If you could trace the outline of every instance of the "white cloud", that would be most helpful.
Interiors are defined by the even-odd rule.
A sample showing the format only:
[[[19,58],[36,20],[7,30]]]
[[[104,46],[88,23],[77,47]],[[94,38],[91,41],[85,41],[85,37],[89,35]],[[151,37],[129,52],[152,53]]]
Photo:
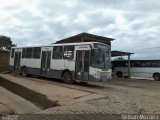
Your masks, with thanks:
[[[68,0],[64,1],[65,4],[70,7],[74,7],[78,4],[77,1],[78,0]]]
[[[63,25],[67,25],[68,19],[69,18],[65,15],[60,15],[62,16],[58,16],[54,18],[54,21],[57,23],[61,23]]]
[[[8,36],[16,43],[20,46],[36,44],[48,44],[52,43],[56,40],[62,39],[81,32],[87,32],[108,37],[112,37],[116,39],[116,40],[112,42],[112,49],[119,50],[129,51],[137,53],[132,57],[145,56],[151,56],[148,52],[144,51],[143,55],[137,51],[131,49],[138,48],[155,47],[160,45],[160,27],[159,23],[160,15],[160,2],[157,0],[143,0],[139,1],[131,0],[130,1],[126,0],[122,1],[116,0],[113,1],[109,0],[102,0],[101,2],[93,0],[82,1],[78,0],[64,0],[60,1],[54,0],[10,0],[9,2],[5,0],[0,0],[0,24],[0,33]]]
[[[76,16],[78,17],[74,20],[75,23],[82,24],[86,24],[88,20],[85,14],[84,13],[80,13]]]
[[[101,28],[93,28],[88,31],[88,32],[93,34],[98,33],[101,31]]]

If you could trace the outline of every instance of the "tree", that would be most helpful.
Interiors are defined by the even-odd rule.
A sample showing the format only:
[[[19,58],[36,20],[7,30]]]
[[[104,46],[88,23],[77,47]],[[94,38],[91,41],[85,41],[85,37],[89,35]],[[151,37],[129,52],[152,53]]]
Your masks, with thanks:
[[[11,42],[10,37],[5,36],[1,35],[0,38],[0,51],[10,51],[10,50],[12,46],[12,40]]]

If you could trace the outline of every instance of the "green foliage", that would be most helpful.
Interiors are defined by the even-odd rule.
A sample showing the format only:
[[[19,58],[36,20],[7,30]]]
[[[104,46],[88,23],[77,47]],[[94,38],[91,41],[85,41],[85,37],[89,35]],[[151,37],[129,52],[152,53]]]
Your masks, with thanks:
[[[5,36],[1,35],[3,36],[0,36],[0,51],[10,51],[10,50],[12,46],[12,42],[9,37]]]

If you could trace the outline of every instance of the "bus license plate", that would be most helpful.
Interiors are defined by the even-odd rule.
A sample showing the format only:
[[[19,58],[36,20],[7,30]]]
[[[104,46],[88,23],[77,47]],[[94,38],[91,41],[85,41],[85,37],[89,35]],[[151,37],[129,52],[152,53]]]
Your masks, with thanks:
[[[107,81],[107,77],[105,76],[101,76],[100,80],[103,81]]]

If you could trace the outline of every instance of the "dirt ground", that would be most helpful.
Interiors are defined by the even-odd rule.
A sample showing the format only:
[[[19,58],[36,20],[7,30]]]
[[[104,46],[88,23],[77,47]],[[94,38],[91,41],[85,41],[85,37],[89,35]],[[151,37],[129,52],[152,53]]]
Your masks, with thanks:
[[[9,114],[16,113],[24,114],[25,113],[31,113],[40,111],[41,109],[30,102],[26,100],[21,97],[16,95],[11,92],[0,86],[0,114],[9,113]]]
[[[90,105],[95,106],[109,114],[115,114],[119,115],[125,113],[132,114],[136,113],[137,114],[160,114],[160,81],[139,80],[133,79],[122,79],[114,78],[111,82],[103,83],[90,83],[87,85],[82,85],[78,84],[72,85],[66,85],[62,83],[57,83],[50,81],[46,81],[53,84],[56,84],[69,87],[73,89],[77,89],[86,91],[98,94],[105,96],[105,97],[85,101],[85,103],[89,104]],[[43,79],[42,82],[44,82]]]
[[[13,81],[27,86],[27,87],[45,95],[50,99],[56,100],[60,102],[62,106],[46,109],[45,111],[41,111],[41,113],[55,113],[64,111],[76,113],[81,112],[85,113],[94,111],[95,113],[99,113],[99,112],[111,115],[120,115],[125,113],[129,113],[152,114],[160,114],[160,81],[143,80],[131,79],[122,79],[114,78],[112,81],[104,83],[88,83],[87,85],[83,85],[79,83],[76,83],[71,85],[65,84],[61,81],[53,79],[45,78],[39,78],[34,76],[25,78],[18,75],[12,75],[4,75],[6,76]]]

